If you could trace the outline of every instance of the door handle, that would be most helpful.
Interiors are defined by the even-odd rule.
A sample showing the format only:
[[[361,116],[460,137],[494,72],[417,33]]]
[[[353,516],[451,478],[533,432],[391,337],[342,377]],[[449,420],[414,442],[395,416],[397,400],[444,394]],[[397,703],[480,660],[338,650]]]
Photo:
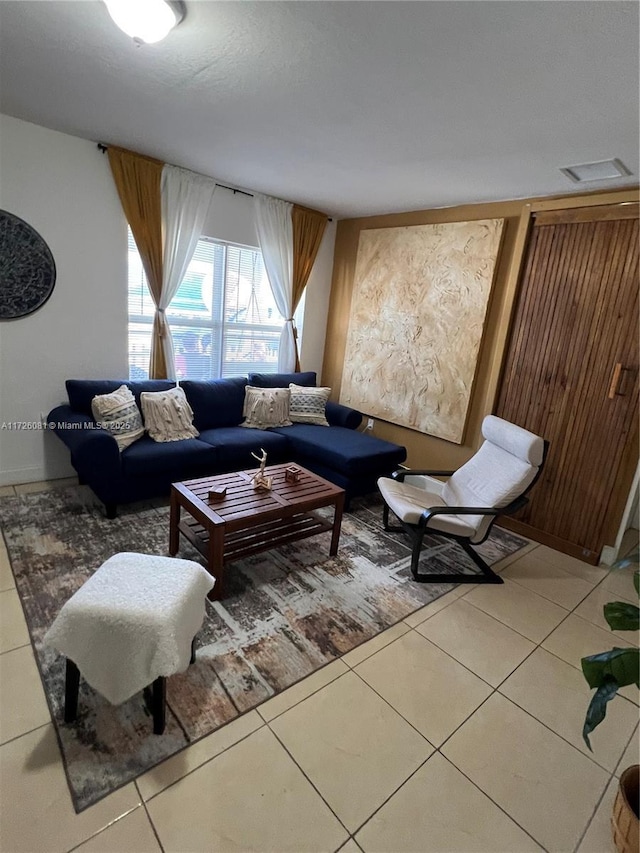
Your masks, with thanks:
[[[624,396],[624,392],[619,390],[621,382],[622,374],[633,369],[631,368],[624,368],[622,363],[616,363],[614,369],[608,393],[608,399],[613,400],[617,396]]]

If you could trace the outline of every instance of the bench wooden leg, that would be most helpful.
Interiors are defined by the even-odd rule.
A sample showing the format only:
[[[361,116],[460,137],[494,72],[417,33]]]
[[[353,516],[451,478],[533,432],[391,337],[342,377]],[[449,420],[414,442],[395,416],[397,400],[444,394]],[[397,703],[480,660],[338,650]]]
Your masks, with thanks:
[[[68,723],[72,722],[76,719],[77,715],[79,684],[80,673],[78,668],[72,660],[67,657],[66,662],[65,687],[64,721]]]
[[[154,733],[159,735],[164,732],[166,720],[166,682],[165,677],[160,676],[152,683],[151,694],[151,709],[153,717],[153,729]]]
[[[161,734],[165,731],[166,719],[166,678],[160,675],[153,683],[150,688],[145,688],[145,698],[153,719],[153,728],[154,734]],[[64,721],[68,723],[73,722],[77,716],[80,672],[78,668],[72,660],[67,657],[66,662],[65,687]],[[195,637],[192,643],[192,663],[195,659]]]
[[[153,718],[153,728],[154,734],[163,734],[166,724],[166,678],[160,675],[153,683],[150,689],[146,688],[150,694],[145,696],[148,700],[148,706]],[[196,661],[195,635],[191,644],[191,648],[190,665]]]

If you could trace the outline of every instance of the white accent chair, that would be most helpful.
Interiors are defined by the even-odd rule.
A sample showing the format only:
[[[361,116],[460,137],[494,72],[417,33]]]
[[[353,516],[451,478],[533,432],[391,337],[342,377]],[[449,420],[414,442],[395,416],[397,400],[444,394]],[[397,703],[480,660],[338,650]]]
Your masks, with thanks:
[[[527,503],[526,495],[541,474],[549,444],[531,432],[490,414],[483,420],[482,433],[485,441],[473,457],[457,471],[429,471],[405,469],[396,471],[390,478],[382,477],[377,482],[384,501],[383,522],[385,530],[408,532],[414,539],[411,568],[414,579],[420,582],[455,583],[503,583],[501,579],[471,546],[484,542],[497,516],[514,514]],[[419,573],[418,566],[423,538],[428,532],[456,540],[478,567],[481,573]],[[400,519],[401,527],[389,525],[389,509]],[[434,478],[448,476],[446,482]]]

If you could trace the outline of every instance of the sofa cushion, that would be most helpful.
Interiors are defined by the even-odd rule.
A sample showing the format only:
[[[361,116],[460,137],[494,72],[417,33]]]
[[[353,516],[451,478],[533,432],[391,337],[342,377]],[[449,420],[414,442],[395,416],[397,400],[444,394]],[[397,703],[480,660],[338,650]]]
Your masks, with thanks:
[[[267,388],[288,388],[291,383],[303,386],[310,387],[316,385],[316,373],[311,371],[306,372],[265,374],[257,373],[250,373],[248,376],[248,384],[256,387]]]
[[[130,380],[126,383],[132,392],[139,408],[142,412],[141,397],[141,393],[154,393],[166,391],[176,387],[176,383],[174,380],[160,379],[155,379],[151,380]]]
[[[198,381],[194,380],[183,380],[180,384],[194,413],[194,424],[198,431],[219,427],[236,426],[242,421],[245,395],[245,388],[247,381],[245,377],[229,377],[231,378]]]
[[[350,429],[338,426],[327,428],[322,426],[305,424],[294,424],[290,427],[281,427],[273,430],[288,439],[293,449],[293,458],[301,464],[305,465],[305,459],[319,459],[324,466],[352,475],[371,474],[392,471],[406,459],[406,448]]]
[[[167,390],[175,386],[175,382],[171,380],[142,380],[138,381],[122,380],[76,380],[70,379],[65,382],[70,406],[74,411],[88,415],[92,415],[91,401],[97,395],[110,394],[124,384],[131,390],[134,395],[137,405],[140,409],[140,393],[145,392],[154,392]]]
[[[291,450],[288,440],[283,436],[271,430],[248,430],[238,426],[205,430],[200,435],[200,440],[217,448],[218,454],[218,464],[226,470],[241,469],[256,467],[257,463],[251,456],[252,451],[259,456],[262,448],[268,453],[267,465],[290,461]]]
[[[127,477],[150,476],[154,477],[165,476],[176,481],[187,479],[191,476],[206,475],[218,470],[219,451],[208,443],[192,438],[170,443],[159,443],[145,436],[122,452],[121,457],[123,472]]]

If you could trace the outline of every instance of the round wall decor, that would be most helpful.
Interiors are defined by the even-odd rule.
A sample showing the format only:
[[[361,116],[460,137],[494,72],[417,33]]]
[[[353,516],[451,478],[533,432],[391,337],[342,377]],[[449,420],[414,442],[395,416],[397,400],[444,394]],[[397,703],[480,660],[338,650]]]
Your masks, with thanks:
[[[47,244],[37,231],[20,218],[4,210],[0,210],[0,320],[9,320],[19,318],[32,313],[41,307],[49,298],[55,285],[56,273],[55,263],[51,252]]]

